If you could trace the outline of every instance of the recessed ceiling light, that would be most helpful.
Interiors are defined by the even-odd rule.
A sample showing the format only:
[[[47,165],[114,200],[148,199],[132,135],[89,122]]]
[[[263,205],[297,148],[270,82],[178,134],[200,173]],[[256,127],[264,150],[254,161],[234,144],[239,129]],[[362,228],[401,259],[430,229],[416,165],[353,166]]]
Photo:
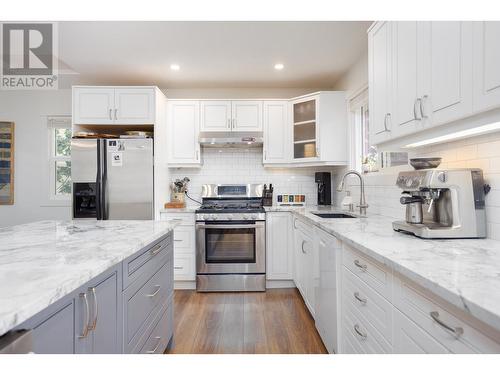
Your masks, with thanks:
[[[285,67],[284,66],[282,63],[278,63],[274,65],[274,68],[277,70],[281,70]]]
[[[170,69],[176,71],[180,70],[180,66],[177,64],[171,64],[170,67]]]

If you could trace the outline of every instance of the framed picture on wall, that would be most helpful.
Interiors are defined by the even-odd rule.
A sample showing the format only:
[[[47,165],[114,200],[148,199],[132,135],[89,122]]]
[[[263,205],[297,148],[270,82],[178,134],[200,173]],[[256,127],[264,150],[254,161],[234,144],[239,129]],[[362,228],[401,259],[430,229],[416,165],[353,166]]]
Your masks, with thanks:
[[[8,122],[0,122],[0,205],[10,205],[14,204],[14,123]]]

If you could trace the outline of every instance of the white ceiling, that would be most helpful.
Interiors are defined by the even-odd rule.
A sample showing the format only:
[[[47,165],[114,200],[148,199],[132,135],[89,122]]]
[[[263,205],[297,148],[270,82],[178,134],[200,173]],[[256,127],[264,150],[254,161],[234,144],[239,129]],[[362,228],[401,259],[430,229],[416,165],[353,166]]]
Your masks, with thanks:
[[[64,77],[67,82],[91,84],[133,84],[156,85],[162,88],[215,88],[254,87],[279,88],[302,87],[331,88],[338,78],[352,66],[368,48],[366,31],[371,22],[336,21],[332,22],[59,22],[59,55],[62,71],[75,73]],[[275,71],[274,64],[280,62],[286,66],[282,71]],[[178,71],[171,71],[169,67],[174,62],[182,68]]]

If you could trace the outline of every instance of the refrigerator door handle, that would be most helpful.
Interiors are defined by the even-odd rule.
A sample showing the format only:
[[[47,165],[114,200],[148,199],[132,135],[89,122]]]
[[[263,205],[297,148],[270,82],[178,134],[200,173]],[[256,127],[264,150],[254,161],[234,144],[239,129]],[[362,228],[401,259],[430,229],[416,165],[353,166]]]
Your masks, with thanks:
[[[101,139],[97,139],[97,165],[96,188],[96,220],[102,220],[102,163],[102,148]]]
[[[103,138],[102,152],[101,165],[102,163],[101,178],[101,196],[102,216],[102,220],[108,220],[109,216],[108,217],[107,196],[107,141]]]

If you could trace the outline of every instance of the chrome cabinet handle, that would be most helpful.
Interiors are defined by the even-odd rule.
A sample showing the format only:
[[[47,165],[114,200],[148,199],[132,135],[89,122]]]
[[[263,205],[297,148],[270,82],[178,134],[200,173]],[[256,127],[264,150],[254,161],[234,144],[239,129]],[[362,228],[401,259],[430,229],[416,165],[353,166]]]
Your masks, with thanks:
[[[420,109],[421,107],[421,98],[416,98],[415,100],[413,109],[414,113],[414,120],[418,120],[417,121],[422,119],[422,117],[418,117],[417,110],[417,104],[420,103]]]
[[[390,113],[386,113],[384,117],[384,129],[375,133],[376,134],[381,134],[385,132],[389,132],[392,131],[388,128],[387,123],[388,117],[389,119],[391,115]]]
[[[295,218],[294,220],[294,224],[293,222],[294,229],[298,229],[297,224],[297,220],[299,219]]]
[[[228,118],[227,121],[227,126],[230,130],[231,126],[231,119]]]
[[[174,242],[182,242],[183,240],[178,239],[174,239]]]
[[[109,119],[112,120],[112,109],[109,109]]]
[[[367,338],[367,334],[361,330],[358,324],[355,324],[353,328],[354,328],[355,333],[364,339],[366,339]]]
[[[420,100],[420,109],[421,119],[426,119],[428,117],[425,113],[424,106],[424,102],[428,97],[428,95],[424,95]]]
[[[84,300],[86,308],[85,311],[86,311],[85,318],[83,324],[83,329],[82,334],[77,338],[81,339],[86,338],[88,334],[90,322],[89,321],[90,318],[89,305],[86,293],[80,293],[79,296]]]
[[[301,248],[303,253],[306,254],[306,252],[304,248],[304,246],[306,242],[304,239],[302,242]]]
[[[353,261],[354,265],[364,271],[368,270],[367,269],[367,265],[365,264],[361,264],[359,260],[357,259]]]
[[[160,244],[158,245],[152,249],[150,250],[150,254],[154,256],[155,255],[156,255],[161,251],[162,245],[163,244]]]
[[[98,318],[98,305],[96,292],[96,288],[94,287],[88,289],[92,293],[94,301],[94,306],[95,314],[93,322],[90,328],[89,327],[89,331],[95,330]]]
[[[367,299],[365,298],[361,298],[358,292],[355,292],[354,294],[354,298],[360,302],[360,303],[365,304],[367,303]]]
[[[144,296],[149,297],[151,298],[156,296],[161,289],[161,286],[159,285],[155,285],[156,289],[157,288],[155,292],[151,294],[147,294]]]
[[[179,270],[184,268],[185,267],[178,266],[174,266],[174,269],[178,269]]]
[[[236,128],[236,124],[237,122],[236,121],[238,120],[234,119],[232,121],[232,129],[235,129]]]
[[[434,311],[430,312],[430,315],[434,321],[440,325],[440,326],[449,331],[458,337],[464,333],[464,329],[461,327],[452,327],[442,321],[439,317],[439,312],[437,311]]]
[[[264,149],[264,161],[268,160],[267,159],[267,153]]]
[[[117,109],[114,109],[114,119],[117,120]]]
[[[157,336],[153,338],[159,341],[157,343],[153,350],[150,350],[145,353],[150,354],[154,354],[158,348],[160,344],[161,340],[161,337],[159,336]]]
[[[199,158],[199,152],[197,149],[196,154],[196,159],[198,162]]]

